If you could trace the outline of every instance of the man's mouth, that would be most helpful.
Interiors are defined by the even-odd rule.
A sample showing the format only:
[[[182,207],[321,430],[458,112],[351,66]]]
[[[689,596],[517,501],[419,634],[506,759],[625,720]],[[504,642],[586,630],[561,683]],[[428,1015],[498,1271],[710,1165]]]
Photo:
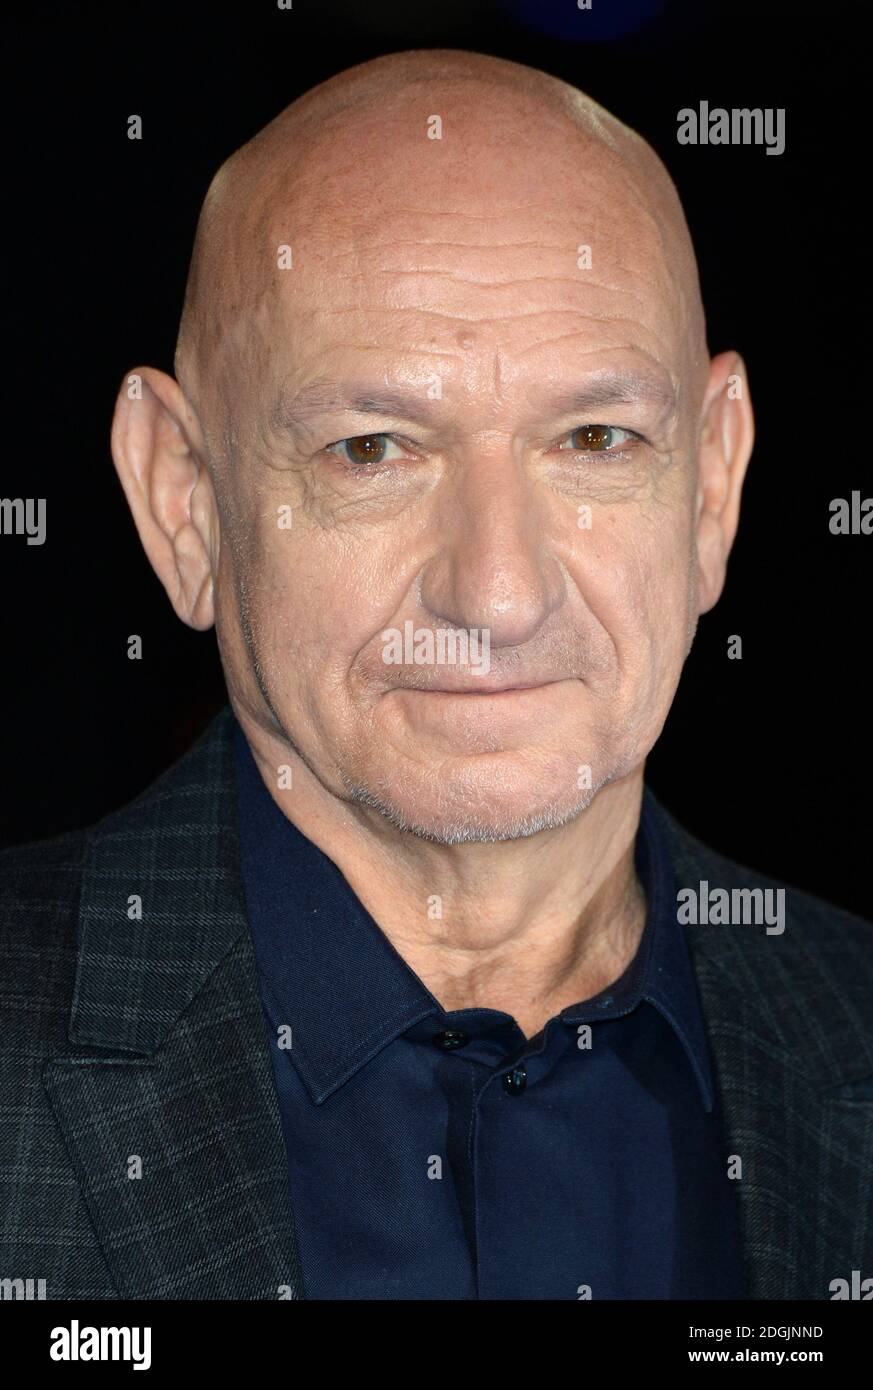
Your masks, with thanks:
[[[536,690],[557,683],[561,678],[534,678],[523,680],[497,681],[487,676],[480,679],[475,678],[448,684],[423,687],[417,686],[401,687],[419,693],[447,695],[497,696]]]

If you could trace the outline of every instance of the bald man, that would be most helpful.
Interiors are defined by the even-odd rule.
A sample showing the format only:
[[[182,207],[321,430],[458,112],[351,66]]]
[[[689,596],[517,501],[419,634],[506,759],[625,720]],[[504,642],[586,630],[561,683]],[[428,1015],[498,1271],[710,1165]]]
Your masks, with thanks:
[[[218,637],[230,703],[186,756],[135,802],[89,830],[4,855],[13,1011],[3,1031],[9,1066],[2,1111],[2,1276],[45,1276],[48,1297],[282,1299],[702,1299],[870,1297],[873,1289],[873,938],[868,924],[718,856],[681,829],[643,783],[646,758],[664,725],[699,619],[720,597],[754,430],[745,366],[735,351],[709,357],[693,250],[674,185],[645,141],[576,90],[540,72],[488,57],[449,51],[398,53],[342,73],[299,99],[221,167],[202,208],[172,376],[139,366],[121,383],[111,449],[145,551],[179,618]]]

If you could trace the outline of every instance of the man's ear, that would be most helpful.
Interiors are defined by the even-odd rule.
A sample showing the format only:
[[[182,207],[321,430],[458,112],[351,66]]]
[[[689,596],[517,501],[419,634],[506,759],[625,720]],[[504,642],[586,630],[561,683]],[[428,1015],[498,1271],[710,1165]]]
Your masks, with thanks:
[[[696,529],[698,564],[698,609],[701,614],[712,608],[721,594],[725,578],[727,561],[737,530],[741,491],[754,439],[754,423],[745,365],[737,352],[725,352],[713,358],[702,407],[698,454],[698,479],[696,513]]]
[[[179,618],[194,629],[207,630],[214,621],[213,574],[218,559],[219,523],[213,487],[205,463],[206,453],[200,425],[175,379],[153,368],[137,368],[123,379],[116,403],[111,435],[112,456],[145,551]]]

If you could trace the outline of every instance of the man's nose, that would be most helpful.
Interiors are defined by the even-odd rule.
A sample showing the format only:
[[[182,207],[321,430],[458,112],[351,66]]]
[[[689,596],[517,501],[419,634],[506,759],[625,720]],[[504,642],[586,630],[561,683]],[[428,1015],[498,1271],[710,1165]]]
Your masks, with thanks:
[[[442,498],[435,521],[441,539],[439,547],[423,571],[420,592],[422,604],[430,614],[459,629],[489,629],[491,646],[515,646],[530,641],[564,597],[564,573],[548,542],[548,502],[520,463],[501,453],[471,458],[460,472],[450,494]]]

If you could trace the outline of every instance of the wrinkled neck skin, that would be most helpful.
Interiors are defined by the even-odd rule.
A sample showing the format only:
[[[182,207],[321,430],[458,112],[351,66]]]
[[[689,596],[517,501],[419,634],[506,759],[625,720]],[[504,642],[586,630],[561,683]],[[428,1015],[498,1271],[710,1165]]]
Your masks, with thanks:
[[[441,845],[394,827],[376,810],[344,801],[326,790],[277,732],[240,706],[234,708],[268,792],[283,814],[334,863],[390,942],[446,1011],[480,1007],[512,1014],[527,1037],[534,1037],[554,1014],[607,988],[621,975],[636,953],[645,923],[645,898],[633,865],[643,786],[643,766],[598,792],[590,806],[567,824],[523,838],[503,842]],[[293,800],[277,786],[276,767],[293,765]]]

